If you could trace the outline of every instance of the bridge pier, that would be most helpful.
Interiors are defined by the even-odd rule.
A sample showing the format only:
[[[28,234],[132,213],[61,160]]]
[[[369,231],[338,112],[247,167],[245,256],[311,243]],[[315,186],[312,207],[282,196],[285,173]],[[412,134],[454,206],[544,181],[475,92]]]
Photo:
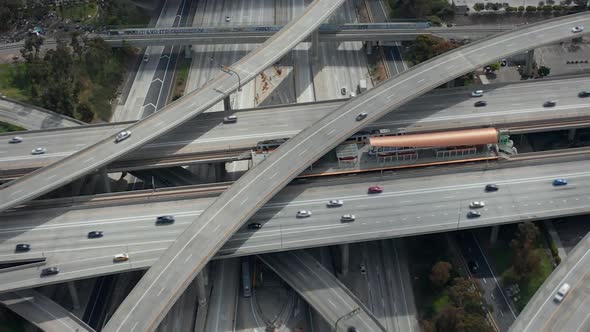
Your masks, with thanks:
[[[528,76],[532,76],[533,72],[534,58],[534,49],[529,51],[528,51],[526,55],[525,65],[525,69],[524,74]]]
[[[339,246],[340,250],[340,255],[341,261],[340,272],[342,277],[346,276],[348,272],[349,268],[349,244],[343,244]]]
[[[111,191],[110,176],[109,178],[108,173],[106,167],[103,167],[101,170],[101,175],[103,180],[104,190],[105,193],[110,193]]]
[[[317,60],[319,57],[319,34],[318,30],[315,30],[315,31],[311,33],[311,48],[312,58],[313,60]]]
[[[192,45],[186,45],[184,48],[184,53],[185,59],[192,59]]]
[[[75,310],[79,310],[80,306],[79,298],[78,295],[77,290],[75,287],[75,282],[73,281],[69,281],[68,283],[67,281],[68,288],[71,298],[73,307]]]
[[[196,279],[197,291],[197,295],[198,303],[199,307],[204,307],[207,303],[206,284],[206,281],[204,276],[204,272],[202,272],[197,275]]]
[[[495,244],[498,238],[499,230],[500,226],[498,225],[494,226],[493,226],[491,231],[490,238],[490,242],[491,244]]]
[[[568,131],[568,140],[570,143],[573,142],[576,134],[576,128],[573,128]]]
[[[230,94],[223,99],[224,109],[226,111],[231,111],[231,105]]]

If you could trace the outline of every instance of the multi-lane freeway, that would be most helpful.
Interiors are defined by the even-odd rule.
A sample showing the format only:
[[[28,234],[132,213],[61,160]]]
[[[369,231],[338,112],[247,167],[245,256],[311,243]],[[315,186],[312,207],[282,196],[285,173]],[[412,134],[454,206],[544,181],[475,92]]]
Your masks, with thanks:
[[[258,256],[303,298],[337,331],[350,331],[349,327],[354,327],[362,331],[385,331],[385,329],[373,315],[351,291],[346,288],[340,281],[309,253],[302,250]]]
[[[289,186],[251,218],[250,222],[260,223],[262,228],[254,231],[244,227],[229,240],[218,254],[219,258],[372,240],[494,225],[513,222],[587,213],[590,209],[590,198],[585,190],[590,183],[589,161],[575,161],[521,167],[477,168],[465,172],[434,175],[430,169],[411,174],[402,172],[387,174],[383,177],[374,175],[358,176]],[[0,274],[0,291],[14,290],[104,274],[147,268],[164,252],[187,227],[214,201],[214,197],[195,199],[188,198],[171,200],[167,197],[160,200],[145,198],[135,204],[110,204],[103,206],[86,206],[82,201],[71,207],[54,204],[54,208],[41,208],[7,213],[0,217],[0,259],[4,262],[36,257],[47,257],[44,267],[32,267]],[[476,220],[467,218],[468,204],[476,200],[484,201],[486,205],[481,211],[482,216]],[[173,225],[155,226],[156,217],[164,214],[174,214],[177,220]],[[57,276],[39,277],[40,269],[48,266],[59,266],[61,271]],[[367,185],[378,184],[384,187],[384,193],[377,195],[367,195]],[[13,253],[16,243],[31,243],[31,253]],[[552,179],[565,176],[570,182],[569,186],[557,188],[551,185]],[[131,256],[129,262],[113,263],[113,255],[127,252]],[[326,208],[328,199],[343,199],[344,205],[339,208]],[[497,183],[501,189],[495,193],[485,193],[483,189],[487,183]],[[87,233],[94,230],[104,231],[104,238],[88,240]],[[355,214],[356,222],[340,223],[340,216],[348,213]],[[312,210],[311,218],[297,219],[296,212],[303,209]]]
[[[510,331],[517,332],[535,332],[568,331],[577,332],[590,331],[590,234],[587,234],[574,249],[541,286],[511,327]],[[554,298],[557,292],[566,282],[571,288],[561,303],[557,302]]]
[[[239,179],[199,216],[198,220],[189,226],[152,266],[117,310],[105,328],[106,331],[153,330],[190,282],[221,247],[251,216],[291,180],[312,163],[365,125],[374,121],[404,103],[454,78],[471,71],[477,67],[511,54],[571,38],[573,26],[590,24],[590,14],[583,13],[545,21],[479,41],[449,52],[416,66],[350,101],[306,129],[283,145],[262,162]],[[367,112],[362,122],[355,119],[360,112]]]
[[[488,103],[488,107],[476,109],[473,105],[475,99],[468,96],[471,91],[464,88],[457,88],[434,91],[401,107],[398,112],[389,114],[367,126],[367,130],[389,128],[395,132],[403,129],[406,133],[416,133],[426,131],[493,126],[504,129],[513,126],[529,125],[542,122],[552,122],[560,123],[587,118],[590,114],[590,101],[577,97],[578,92],[590,85],[590,78],[584,77],[506,84],[493,84],[485,87],[485,99]],[[340,106],[344,102],[333,101],[322,103],[280,106],[236,112],[239,121],[234,124],[222,124],[222,114],[206,113],[199,116],[158,139],[127,155],[109,166],[113,170],[126,170],[153,166],[182,164],[204,160],[211,161],[237,158],[244,150],[253,148],[259,141],[276,138],[291,137]],[[0,157],[0,174],[4,178],[12,178],[57,161],[123,129],[131,123],[123,123],[54,131],[38,131],[19,134],[24,140],[19,144],[7,144],[10,135],[0,135],[1,152]],[[40,145],[47,149],[47,154],[35,157],[29,152]],[[553,108],[542,107],[544,99],[556,100],[558,104]]]
[[[205,86],[168,105],[159,111],[139,121],[127,128],[131,136],[117,144],[113,135],[62,160],[1,187],[0,196],[0,211],[1,211],[38,196],[99,168],[123,155],[144,145],[153,139],[171,130],[215,104],[238,88],[241,83],[253,79],[258,73],[274,63],[311,32],[341,4],[344,0],[324,0],[311,3],[304,13],[286,26],[263,44],[226,70],[221,72]]]

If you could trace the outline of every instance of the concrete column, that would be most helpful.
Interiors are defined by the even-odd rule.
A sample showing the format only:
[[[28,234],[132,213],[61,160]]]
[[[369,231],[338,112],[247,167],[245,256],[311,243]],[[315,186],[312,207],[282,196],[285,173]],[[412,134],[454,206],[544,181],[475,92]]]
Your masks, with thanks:
[[[184,47],[184,53],[185,59],[191,59],[192,57],[192,45],[188,45]]]
[[[455,79],[453,79],[447,83],[447,88],[450,88],[455,87]]]
[[[230,95],[229,95],[225,97],[223,101],[224,103],[224,110],[227,111],[231,111],[231,104]]]
[[[338,246],[340,247],[341,263],[340,269],[341,273],[341,276],[346,276],[348,272],[349,268],[349,244],[345,244]]]
[[[534,56],[534,49],[527,52],[525,64],[525,69],[524,73],[529,76],[531,76],[533,72]]]
[[[499,230],[500,226],[498,224],[497,226],[493,226],[492,229],[490,237],[490,243],[493,244],[497,241]]]
[[[373,42],[371,41],[366,41],[365,43],[366,55],[370,55],[372,54]]]
[[[205,280],[202,273],[199,273],[196,278],[197,288],[197,295],[199,307],[205,306],[207,303],[207,298],[206,289],[205,284],[206,286]]]
[[[568,131],[568,141],[571,142],[574,140],[576,133],[576,128],[573,128]]]
[[[317,30],[315,30],[315,31],[311,33],[311,48],[312,58],[315,60],[317,60],[319,56],[319,34]]]
[[[110,180],[110,176],[109,178],[108,173],[106,167],[103,167],[101,170],[101,174],[103,178],[104,184],[104,188],[106,193],[110,193],[111,191]]]
[[[82,178],[75,180],[71,185],[72,192],[72,196],[79,196],[81,193],[82,187],[85,180],[85,177],[82,177]]]
[[[216,181],[221,182],[225,179],[226,170],[225,168],[225,164],[223,163],[219,163],[215,164],[215,173]]]
[[[70,281],[68,282],[67,283],[69,292],[72,300],[73,307],[76,311],[77,310],[80,308],[80,304],[77,292],[74,281]]]

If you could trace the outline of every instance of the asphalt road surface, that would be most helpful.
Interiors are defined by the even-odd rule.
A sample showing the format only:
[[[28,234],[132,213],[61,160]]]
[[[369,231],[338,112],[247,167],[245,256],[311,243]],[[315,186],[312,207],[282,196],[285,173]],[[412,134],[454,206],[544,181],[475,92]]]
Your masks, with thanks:
[[[572,38],[572,26],[590,24],[590,14],[584,13],[545,21],[539,24],[531,24],[521,29],[476,42],[434,58],[405,72],[352,100],[295,136],[270,155],[261,163],[239,179],[199,216],[198,221],[192,224],[152,266],[124,301],[107,324],[105,331],[153,330],[162,318],[191,281],[222,246],[251,216],[289,182],[312,163],[365,125],[374,121],[398,106],[447,81],[470,71],[479,66],[505,56],[543,45]],[[354,120],[361,111],[368,115],[361,121]]]

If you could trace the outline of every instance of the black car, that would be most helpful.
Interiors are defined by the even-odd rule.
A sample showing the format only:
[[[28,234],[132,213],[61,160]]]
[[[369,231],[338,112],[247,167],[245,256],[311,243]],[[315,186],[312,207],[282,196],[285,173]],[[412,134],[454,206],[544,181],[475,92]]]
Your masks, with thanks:
[[[161,216],[157,217],[156,224],[170,224],[174,223],[175,220],[174,216],[168,215],[164,216]]]
[[[15,248],[15,251],[18,252],[25,252],[30,250],[31,248],[30,244],[17,244]]]
[[[483,107],[487,105],[487,102],[485,101],[478,101],[474,103],[474,106],[477,107]]]
[[[41,276],[46,276],[55,275],[59,273],[59,267],[54,267],[56,266],[52,267],[46,268],[41,271]]]
[[[360,331],[356,328],[352,326],[348,328],[347,331],[348,332],[358,332]]]
[[[556,102],[554,101],[550,101],[552,100],[548,101],[547,101],[543,103],[543,107],[552,107],[556,106]]]
[[[497,185],[493,184],[489,184],[485,186],[485,191],[487,192],[491,192],[498,191],[499,189],[499,187]]]
[[[582,91],[578,93],[578,97],[579,97],[583,98],[588,97],[590,96],[590,92],[586,91]]]
[[[257,230],[263,227],[262,226],[260,223],[250,223],[247,227],[248,227],[248,229],[253,230]]]
[[[468,267],[471,273],[475,273],[479,270],[479,266],[477,262],[473,260],[470,260],[468,263]]]
[[[89,232],[87,236],[89,237],[87,238],[99,238],[104,236],[102,235],[104,235],[102,231],[93,231]]]

